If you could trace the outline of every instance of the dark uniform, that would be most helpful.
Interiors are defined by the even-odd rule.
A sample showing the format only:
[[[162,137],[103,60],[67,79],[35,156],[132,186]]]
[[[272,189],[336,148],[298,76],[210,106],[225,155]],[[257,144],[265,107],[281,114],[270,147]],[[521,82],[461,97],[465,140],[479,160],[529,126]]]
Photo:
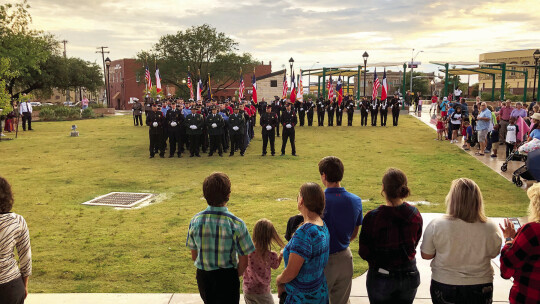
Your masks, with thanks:
[[[327,105],[328,117],[328,126],[333,126],[334,118],[334,114],[336,110],[336,103],[333,101],[327,101],[328,107]]]
[[[342,101],[341,104],[337,105],[336,114],[336,124],[337,126],[341,126],[342,124],[343,111],[345,107],[345,101]]]
[[[183,142],[181,132],[184,127],[184,117],[181,111],[177,107],[175,110],[171,109],[167,112],[166,117],[170,149],[169,157],[173,157],[176,151],[178,157],[181,157],[181,153],[184,151],[183,146]],[[178,151],[176,150],[178,145]]]
[[[284,111],[281,118],[281,123],[283,127],[283,135],[282,142],[281,155],[285,155],[285,149],[288,138],[290,141],[293,156],[296,156],[295,141],[295,130],[294,128],[297,123],[297,117],[295,112],[291,110],[289,111]],[[287,125],[290,125],[290,128],[287,128]]]
[[[352,126],[354,113],[355,109],[355,104],[354,100],[349,99],[345,106],[346,107],[347,115],[348,122],[347,123],[348,126]]]
[[[132,111],[133,109],[134,121],[135,126],[143,126],[142,118],[142,114],[143,106],[138,100],[133,106]]]
[[[308,126],[312,126],[313,122],[314,110],[314,103],[310,100],[309,99],[305,105],[306,109]]]
[[[318,126],[323,126],[324,124],[324,118],[326,110],[326,105],[322,98],[319,98],[317,102],[317,110],[318,122]]]
[[[281,117],[282,107],[281,101],[277,98],[274,101],[273,107],[272,108],[272,112],[277,114],[278,118],[279,121]],[[280,129],[279,124],[276,128],[277,136],[278,138],[280,135]]]
[[[274,131],[279,124],[279,121],[276,113],[264,113],[261,117],[260,121],[262,132],[263,145],[262,152],[262,156],[266,156],[266,148],[268,145],[268,140],[270,140],[270,151],[273,157],[276,153],[275,144],[276,135]]]
[[[205,153],[208,151],[209,144],[208,131],[205,124],[203,124],[200,142],[202,146],[202,152]],[[202,104],[200,111],[201,114],[204,120],[207,116],[210,111],[209,110],[207,106],[203,105]]]
[[[226,153],[229,148],[229,135],[228,118],[230,114],[228,109],[226,107],[219,112],[222,114],[220,114],[224,120],[225,125],[224,125],[222,138],[222,142],[223,148]]]
[[[386,126],[387,117],[388,111],[388,103],[386,99],[380,102],[380,112],[381,122],[381,126]]]
[[[150,127],[149,130],[149,134],[150,144],[149,148],[150,152],[150,158],[153,158],[155,154],[159,152],[160,157],[164,157],[164,149],[162,143],[163,127],[164,121],[162,113],[159,111],[150,111],[146,117],[146,125]]]
[[[210,143],[210,149],[209,156],[212,156],[217,149],[220,157],[223,153],[222,141],[223,131],[225,124],[223,117],[219,114],[209,114],[205,121],[208,132]]]
[[[184,124],[186,128],[186,133],[189,137],[190,149],[190,157],[196,156],[200,158],[199,150],[201,142],[202,134],[203,134],[204,120],[203,115],[195,113],[194,115],[193,113],[186,116]]]
[[[367,126],[367,119],[369,111],[369,102],[364,98],[360,104],[361,123],[361,126]]]
[[[371,124],[372,126],[376,126],[378,113],[379,107],[379,103],[377,99],[373,100],[372,99],[370,106],[371,120]]]
[[[236,149],[239,149],[242,156],[243,156],[245,151],[244,140],[245,129],[246,123],[244,117],[245,116],[241,113],[234,114],[234,113],[229,116],[228,124],[229,128],[230,140],[231,145],[230,146],[230,156],[233,156]],[[237,109],[239,108],[234,108]]]
[[[298,114],[298,115],[300,122],[300,126],[304,126],[306,110],[305,106],[306,106],[304,102],[303,101],[301,102],[297,100],[295,103],[295,109]]]
[[[393,126],[398,126],[398,123],[401,107],[399,99],[400,98],[394,97],[392,101],[392,106],[391,104],[392,110]]]

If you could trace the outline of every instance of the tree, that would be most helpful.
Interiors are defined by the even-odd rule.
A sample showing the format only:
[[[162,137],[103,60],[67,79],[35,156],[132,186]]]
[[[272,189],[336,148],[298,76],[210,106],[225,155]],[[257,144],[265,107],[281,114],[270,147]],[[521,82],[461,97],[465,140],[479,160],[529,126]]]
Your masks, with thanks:
[[[5,89],[6,84],[4,79],[11,76],[9,60],[6,58],[0,58],[0,107],[1,111],[0,115],[4,115],[11,110],[11,105],[10,103],[11,99],[9,93]]]
[[[420,72],[413,72],[413,87],[413,91],[416,95],[416,92],[421,92],[422,95],[429,95],[431,94],[430,83],[430,79],[427,77],[418,78],[414,78],[415,77],[421,76],[425,76],[425,74]],[[410,72],[405,74],[405,88],[406,90],[410,90]]]
[[[187,78],[188,68],[191,72],[193,82],[195,86],[200,78],[205,87],[202,93],[206,92],[209,73],[211,77],[212,86],[219,85],[213,92],[214,93],[227,88],[239,79],[240,67],[245,71],[251,71],[256,63],[250,53],[236,54],[238,43],[229,37],[207,24],[199,26],[194,26],[184,31],[179,31],[175,34],[162,36],[151,51],[141,51],[137,56],[142,63],[158,63],[163,84],[175,85],[179,90],[179,95],[188,97],[189,93],[187,86],[181,82]]]

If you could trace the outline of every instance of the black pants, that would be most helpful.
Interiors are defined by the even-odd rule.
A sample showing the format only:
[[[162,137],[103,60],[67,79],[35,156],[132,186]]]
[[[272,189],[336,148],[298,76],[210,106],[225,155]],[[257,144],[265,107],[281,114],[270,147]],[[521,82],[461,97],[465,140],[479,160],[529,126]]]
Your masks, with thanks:
[[[347,117],[348,121],[347,124],[348,126],[352,126],[354,113],[355,112],[351,113],[347,112]]]
[[[343,113],[342,111],[336,111],[336,124],[337,126],[341,126],[342,125],[342,121]]]
[[[280,124],[278,123],[277,127],[276,128],[276,133],[279,138],[280,134]],[[280,116],[278,113],[278,121],[279,123],[281,121]]]
[[[333,126],[334,118],[334,114],[333,110],[331,113],[329,110],[328,115],[328,126]]]
[[[399,115],[399,111],[394,111],[392,112],[393,126],[398,126]]]
[[[363,112],[362,110],[361,115],[361,126],[367,126],[367,122],[368,112]]]
[[[250,139],[253,139],[254,137],[254,127],[256,123],[256,115],[253,115],[251,119],[250,128]]]
[[[217,134],[219,135],[210,135],[210,151],[209,155],[211,155],[217,150],[220,156],[223,152],[222,141],[222,134]]]
[[[514,149],[515,144],[511,143],[508,143],[507,141],[506,146],[506,157],[507,159]]]
[[[238,132],[234,132],[236,133],[231,133],[230,140],[231,145],[230,146],[230,155],[234,155],[235,149],[239,149],[242,155],[245,151],[244,142],[244,136],[246,135]]]
[[[305,118],[305,111],[299,111],[299,114],[300,126],[304,126]]]
[[[431,280],[430,292],[433,304],[451,304],[449,303],[461,304],[492,303],[493,295],[493,283],[473,285],[449,285],[437,282],[438,281]]]
[[[377,117],[378,111],[374,110],[369,111],[371,112],[371,124],[372,126],[376,126],[377,122]]]
[[[160,133],[151,133],[149,134],[150,142],[149,151],[150,149],[150,156],[154,156],[157,153],[161,154],[159,155],[164,155],[164,151],[161,130]]]
[[[189,135],[190,151],[190,155],[199,155],[201,139],[202,135],[200,134],[191,134]]]
[[[272,129],[272,131],[264,132],[262,133],[263,145],[262,152],[263,154],[267,154],[267,147],[268,141],[270,141],[270,145],[271,153],[273,156],[275,153],[275,135],[273,131]]]
[[[318,122],[318,126],[323,126],[324,124],[324,120],[325,112],[319,111],[317,112]]]
[[[19,277],[11,281],[0,285],[0,303],[5,304],[23,304],[25,299],[25,288],[24,283],[22,277]]]
[[[377,268],[369,268],[366,283],[369,301],[373,304],[406,304],[413,303],[420,281],[420,275],[415,265],[409,269],[405,269],[398,271],[391,271],[388,273],[383,273]]]
[[[225,151],[227,151],[229,148],[229,133],[227,129],[225,129],[223,134],[221,138],[222,138],[222,144]]]
[[[312,126],[313,122],[313,118],[314,114],[313,111],[309,111],[308,110],[307,115],[308,126]]]
[[[285,149],[287,141],[288,140],[289,140],[291,145],[292,151],[292,155],[296,155],[295,142],[295,130],[291,128],[291,129],[284,128],[283,133],[282,144],[281,153],[284,154],[285,154]]]
[[[28,130],[32,130],[31,123],[32,119],[31,114],[30,112],[23,112],[22,117],[22,126],[24,131],[26,131],[26,124],[28,124]]]
[[[201,136],[200,143],[202,143],[202,150],[205,154],[208,149],[209,145],[209,141],[208,134],[206,130],[203,130],[203,134],[199,136]]]
[[[381,110],[380,112],[381,122],[381,126],[386,126],[387,118],[388,111],[386,110]]]
[[[210,271],[206,271],[197,269],[196,278],[200,295],[205,304],[222,304],[239,303],[240,297],[240,284],[237,269],[233,268],[229,268],[225,269],[221,269]]]
[[[137,126],[141,125],[139,126],[143,126],[142,119],[142,114],[138,115],[133,116],[135,117],[135,125]]]
[[[182,147],[183,144],[182,139],[180,135],[180,129],[179,131],[180,126],[175,126],[177,127],[170,127],[169,130],[169,141],[170,151],[169,155],[172,156],[174,155],[178,146],[178,155],[180,155],[183,150]]]

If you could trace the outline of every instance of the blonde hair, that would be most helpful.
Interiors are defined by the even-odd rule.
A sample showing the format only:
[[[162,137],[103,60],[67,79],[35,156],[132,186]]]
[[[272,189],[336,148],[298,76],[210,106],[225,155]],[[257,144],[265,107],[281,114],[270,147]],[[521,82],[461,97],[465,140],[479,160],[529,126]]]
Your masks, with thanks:
[[[253,232],[253,241],[256,248],[259,254],[263,256],[272,249],[272,244],[276,244],[278,246],[282,248],[285,246],[284,243],[274,227],[271,221],[264,218],[257,221],[254,227]]]
[[[484,212],[483,199],[481,191],[477,184],[473,180],[466,178],[460,178],[453,181],[449,192],[446,197],[447,215],[453,218],[458,218],[466,222],[471,223],[480,222],[484,223],[488,220]]]
[[[536,222],[540,221],[540,183],[536,183],[530,187],[527,191],[527,194],[530,200],[530,205],[529,203],[528,211],[529,221],[532,222]]]

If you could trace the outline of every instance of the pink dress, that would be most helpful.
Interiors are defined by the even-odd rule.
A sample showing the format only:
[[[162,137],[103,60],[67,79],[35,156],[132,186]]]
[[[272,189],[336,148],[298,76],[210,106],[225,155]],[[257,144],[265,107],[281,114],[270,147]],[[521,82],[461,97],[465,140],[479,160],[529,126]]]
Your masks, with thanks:
[[[280,261],[277,253],[273,252],[268,252],[265,261],[255,252],[248,255],[248,265],[243,276],[243,292],[246,294],[266,294],[270,293],[271,275],[271,268],[276,269],[280,266]]]

